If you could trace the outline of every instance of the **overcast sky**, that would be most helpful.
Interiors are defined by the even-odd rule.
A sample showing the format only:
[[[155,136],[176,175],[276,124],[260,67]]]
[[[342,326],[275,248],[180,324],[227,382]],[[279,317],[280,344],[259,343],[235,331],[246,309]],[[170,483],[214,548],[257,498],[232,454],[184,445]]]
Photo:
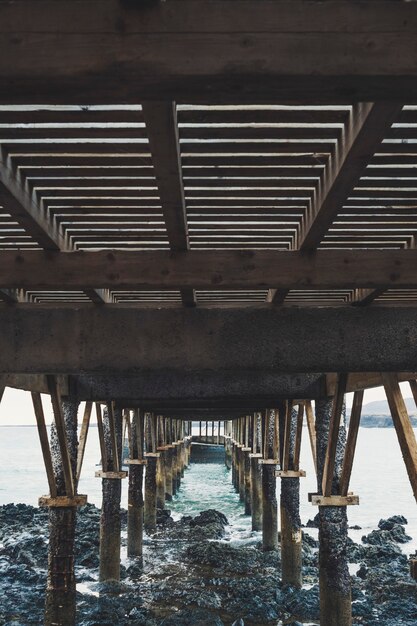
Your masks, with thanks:
[[[35,425],[35,420],[30,393],[9,388],[6,388],[0,407],[0,425],[15,424],[30,424]],[[385,400],[385,393],[381,387],[365,391],[364,403],[370,402],[376,400]],[[49,424],[52,418],[51,404],[49,396],[42,396],[46,422]],[[401,383],[404,397],[410,397],[411,393],[408,383]],[[351,406],[353,394],[347,394],[347,405]],[[82,416],[82,406],[79,415]],[[91,418],[94,419],[94,411]]]

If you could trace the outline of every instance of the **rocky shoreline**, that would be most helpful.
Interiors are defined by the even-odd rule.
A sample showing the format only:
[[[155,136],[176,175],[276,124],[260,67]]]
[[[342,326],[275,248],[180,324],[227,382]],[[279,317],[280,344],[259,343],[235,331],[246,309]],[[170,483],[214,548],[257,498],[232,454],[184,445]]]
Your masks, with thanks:
[[[303,556],[304,586],[302,590],[282,586],[280,579],[280,554],[276,552],[262,553],[255,537],[244,545],[235,546],[228,539],[228,521],[222,513],[212,510],[202,512],[196,518],[184,517],[175,522],[167,511],[159,511],[157,533],[145,539],[145,553],[142,562],[123,559],[121,582],[103,584],[97,583],[100,510],[88,504],[80,510],[77,525],[76,556],[78,625],[83,626],[106,626],[135,624],[141,626],[275,626],[279,624],[318,624],[319,608],[317,557],[317,541],[304,529]],[[353,624],[369,626],[417,626],[417,584],[409,575],[408,559],[400,546],[410,540],[405,531],[406,520],[399,515],[379,522],[379,527],[363,538],[360,544],[349,542],[349,559],[356,571],[352,578]],[[24,504],[0,506],[0,626],[23,626],[42,623],[47,558],[48,512]],[[122,541],[126,543],[126,516],[124,512]]]

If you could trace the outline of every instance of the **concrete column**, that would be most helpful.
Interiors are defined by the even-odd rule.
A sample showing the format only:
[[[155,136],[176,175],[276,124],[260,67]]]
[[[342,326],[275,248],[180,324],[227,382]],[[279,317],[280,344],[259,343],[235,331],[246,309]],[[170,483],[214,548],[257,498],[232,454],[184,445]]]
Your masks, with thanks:
[[[281,560],[282,580],[283,584],[288,584],[300,589],[302,585],[302,539],[300,509],[300,479],[296,477],[283,477],[281,481],[280,510],[281,516]],[[294,469],[295,440],[297,425],[297,409],[292,408],[290,414],[290,422],[291,426],[290,435],[289,458],[289,465],[288,469]],[[285,409],[280,410],[280,431],[283,435],[285,424]],[[282,459],[283,446],[281,446],[281,457]]]
[[[249,454],[250,462],[251,488],[251,503],[252,525],[252,531],[262,531],[262,466],[260,463],[260,459],[262,458],[262,454],[258,453]]]
[[[243,457],[244,475],[244,491],[245,515],[251,515],[251,467],[250,454],[252,450],[250,447],[243,447],[242,450]]]
[[[44,625],[74,626],[76,622],[76,583],[74,569],[74,547],[76,516],[76,507],[49,507],[49,514],[48,577],[47,581]],[[77,448],[77,417],[78,403],[72,399],[62,400],[62,407],[69,450],[74,477],[76,468]],[[51,426],[51,452],[58,495],[66,495],[61,457],[55,425]]]
[[[138,447],[138,428],[137,419],[143,419],[143,414],[134,416],[131,426],[131,435],[132,461],[129,465],[128,504],[128,541],[127,552],[129,557],[141,557],[143,552],[143,513],[144,509],[143,488],[143,473],[145,461],[142,460],[143,456],[143,441],[140,442],[140,450]],[[140,431],[140,436],[143,437],[143,425]]]
[[[262,465],[262,542],[264,551],[278,550],[277,500],[276,497],[276,479],[275,474],[276,464],[276,460],[272,459],[264,459],[261,461]]]
[[[121,527],[121,478],[102,478],[102,508],[100,522],[100,560],[99,577],[100,581],[116,580],[120,580],[120,549],[121,541],[120,537]],[[106,471],[110,472],[115,471],[115,463],[112,454],[111,438],[109,420],[109,411],[106,409],[103,416],[103,424],[105,444],[107,450],[108,466]],[[122,441],[122,411],[115,408],[114,413],[115,428],[117,443],[119,454],[119,463],[121,463]]]
[[[160,453],[147,453],[146,458],[147,462],[145,478],[145,495],[144,518],[144,528],[147,533],[153,533],[156,529],[157,491],[157,467],[160,456]]]
[[[346,507],[319,507],[319,564],[320,586],[320,626],[351,626],[352,622],[351,605],[351,585],[348,567],[347,548],[348,530],[347,511]],[[321,493],[321,486],[326,453],[332,404],[331,400],[318,400],[316,404],[317,465],[318,475],[318,492]],[[334,493],[336,493],[338,477],[340,477],[341,465],[344,453],[346,434],[344,425],[341,425],[337,450],[334,487]]]

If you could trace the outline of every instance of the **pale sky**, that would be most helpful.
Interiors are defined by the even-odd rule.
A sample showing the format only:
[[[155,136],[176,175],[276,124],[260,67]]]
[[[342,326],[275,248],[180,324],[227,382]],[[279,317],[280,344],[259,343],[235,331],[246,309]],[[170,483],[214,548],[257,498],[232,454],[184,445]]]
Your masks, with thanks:
[[[6,388],[0,406],[0,425],[14,424],[35,425],[35,418],[30,393],[10,388]],[[385,394],[383,388],[379,387],[365,391],[364,404],[376,400],[385,400]],[[42,398],[46,422],[51,423],[52,417],[51,403],[49,396],[43,394]],[[408,383],[400,383],[405,398],[410,397],[411,393]],[[351,406],[353,394],[347,394],[347,406]],[[80,420],[82,415],[82,406],[79,412]],[[94,411],[92,415],[92,421],[94,418]]]

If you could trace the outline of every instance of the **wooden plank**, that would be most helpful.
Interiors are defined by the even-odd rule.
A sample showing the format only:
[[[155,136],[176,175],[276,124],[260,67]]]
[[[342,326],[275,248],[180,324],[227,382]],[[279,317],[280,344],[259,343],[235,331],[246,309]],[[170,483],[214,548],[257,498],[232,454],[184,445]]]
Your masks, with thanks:
[[[395,3],[379,0],[369,3],[342,1],[323,4],[301,0],[291,2],[245,1],[225,2],[183,1],[173,8],[169,3],[145,5],[107,0],[100,2],[100,12],[94,0],[77,3],[72,0],[42,0],[35,4],[30,0],[13,3],[3,0],[0,5],[0,73],[4,79],[3,102],[97,102],[114,103],[116,93],[118,102],[137,102],[142,99],[175,98],[182,102],[231,100],[237,102],[256,100],[260,102],[298,99],[302,93],[322,102],[334,98],[344,101],[347,93],[353,99],[379,99],[388,93],[393,97],[415,99],[415,71],[416,9],[413,3]]]
[[[189,250],[189,244],[183,181],[182,176],[178,126],[175,102],[147,102],[142,105],[157,183],[170,247],[173,252],[183,252]],[[195,306],[196,302],[193,287],[182,290],[182,298],[184,306]]]
[[[117,437],[115,419],[114,406],[113,402],[107,402],[107,406],[109,426],[110,436],[111,453],[113,465],[113,471],[117,473],[120,471],[120,455]]]
[[[108,462],[107,447],[105,443],[103,423],[102,412],[100,402],[95,402],[97,421],[99,437],[100,448],[101,454],[101,462],[103,471],[107,472],[108,468]]]
[[[51,375],[46,375],[47,383],[51,399],[55,424],[60,452],[66,492],[66,495],[71,497],[75,495],[76,489],[68,446],[66,431],[59,390],[55,376]]]
[[[290,468],[290,447],[291,439],[292,421],[291,416],[292,406],[292,402],[288,401],[287,400],[285,408],[285,420],[283,449],[282,468],[284,471],[288,471]]]
[[[57,489],[54,471],[52,461],[48,436],[45,421],[41,396],[39,393],[33,392],[31,394],[35,415],[41,448],[51,497],[56,499],[57,495]],[[0,401],[2,393],[0,387]]]
[[[326,452],[322,483],[322,487],[323,495],[327,497],[332,496],[332,488],[334,476],[336,454],[338,442],[340,424],[347,381],[347,373],[341,373],[338,377],[338,383],[335,398],[334,396],[329,429],[329,438]]]
[[[311,449],[315,470],[317,476],[317,453],[316,436],[315,421],[311,401],[307,400],[305,403],[306,418],[308,430]]]
[[[362,389],[354,393],[352,408],[351,412],[347,439],[340,480],[340,495],[345,496],[348,494],[349,486],[353,464],[359,428],[364,392]]]
[[[76,475],[76,484],[77,486],[81,475],[82,466],[84,458],[85,450],[89,428],[92,409],[92,401],[86,401],[85,408],[81,428],[79,438],[77,458]]]
[[[398,382],[395,374],[386,373],[382,373],[382,378],[387,398],[401,450],[414,496],[417,501],[417,442]]]
[[[295,437],[294,462],[293,470],[297,471],[299,470],[300,458],[301,447],[302,433],[304,413],[304,404],[300,403],[298,407],[296,432]]]
[[[417,280],[414,268],[417,264],[417,250],[377,249],[347,250],[320,250],[310,255],[296,251],[262,250],[251,251],[235,250],[195,250],[183,253],[172,253],[164,251],[144,251],[139,253],[127,251],[68,252],[18,251],[0,251],[0,284],[2,288],[45,289],[99,289],[149,290],[195,288],[206,290],[239,289],[303,289],[319,290],[363,288],[410,289],[417,287]]]
[[[315,506],[340,506],[359,505],[359,496],[351,494],[346,496],[336,495],[327,496],[317,495],[312,495],[311,499],[311,503]]]
[[[53,508],[58,507],[60,508],[65,507],[77,507],[84,506],[87,502],[87,497],[88,496],[84,495],[77,494],[72,496],[41,496],[38,501],[38,507],[49,507]]]

